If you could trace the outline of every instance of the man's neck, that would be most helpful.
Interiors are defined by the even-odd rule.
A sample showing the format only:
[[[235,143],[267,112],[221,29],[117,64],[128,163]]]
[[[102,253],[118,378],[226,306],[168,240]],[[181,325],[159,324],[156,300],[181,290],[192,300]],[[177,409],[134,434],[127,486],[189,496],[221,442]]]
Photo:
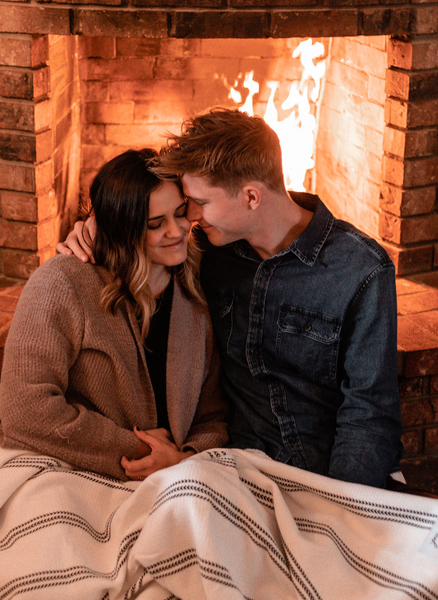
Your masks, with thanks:
[[[309,224],[313,216],[312,212],[301,207],[287,196],[283,194],[273,194],[263,203],[263,207],[258,216],[259,227],[247,240],[264,261],[289,247],[291,243],[299,237]]]

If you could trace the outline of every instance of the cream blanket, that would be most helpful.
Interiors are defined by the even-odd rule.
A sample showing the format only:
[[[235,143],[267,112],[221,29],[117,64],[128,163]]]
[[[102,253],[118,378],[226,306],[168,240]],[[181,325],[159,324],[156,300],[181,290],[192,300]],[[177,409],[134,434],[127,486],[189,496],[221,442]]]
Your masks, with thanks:
[[[90,472],[78,471],[56,459],[23,452],[0,450],[0,600],[118,600],[127,599],[162,600],[290,600],[294,599],[315,600],[438,600],[438,500],[396,493],[340,482],[278,463],[257,452],[224,449],[205,452],[159,472],[141,483],[123,483]]]

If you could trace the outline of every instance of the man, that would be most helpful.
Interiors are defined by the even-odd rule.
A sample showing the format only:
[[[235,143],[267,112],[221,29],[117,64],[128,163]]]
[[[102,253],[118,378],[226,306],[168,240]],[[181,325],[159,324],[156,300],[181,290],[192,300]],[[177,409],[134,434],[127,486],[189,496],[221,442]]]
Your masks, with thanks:
[[[201,280],[207,298],[221,356],[223,389],[231,402],[230,435],[232,447],[261,449],[274,459],[333,478],[385,488],[387,476],[397,469],[400,452],[401,421],[397,381],[396,338],[396,304],[394,268],[383,248],[347,223],[336,219],[316,196],[285,191],[279,142],[277,136],[263,120],[235,110],[215,109],[184,122],[182,135],[171,136],[155,171],[162,177],[180,177],[188,204],[187,218],[199,224],[208,240],[201,266]]]

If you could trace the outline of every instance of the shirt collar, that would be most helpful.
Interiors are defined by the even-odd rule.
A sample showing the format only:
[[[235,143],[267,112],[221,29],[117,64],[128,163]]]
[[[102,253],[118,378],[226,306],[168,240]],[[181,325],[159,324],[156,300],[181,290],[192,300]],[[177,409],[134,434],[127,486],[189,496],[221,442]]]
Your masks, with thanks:
[[[290,252],[294,253],[301,261],[312,267],[334,224],[335,218],[323,203],[316,195],[290,192],[292,199],[300,205],[313,212],[314,214],[309,224],[299,237],[291,243],[289,247],[274,256],[281,257]],[[241,240],[233,244],[235,252],[241,256],[261,260],[257,254],[245,240]]]

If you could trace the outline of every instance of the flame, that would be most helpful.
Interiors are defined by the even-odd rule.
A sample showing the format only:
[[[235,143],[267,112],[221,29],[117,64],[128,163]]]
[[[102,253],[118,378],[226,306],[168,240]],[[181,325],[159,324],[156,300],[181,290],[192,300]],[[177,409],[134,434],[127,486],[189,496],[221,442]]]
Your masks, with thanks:
[[[283,166],[286,188],[298,191],[305,191],[304,183],[307,170],[314,168],[314,138],[316,127],[316,119],[313,113],[321,91],[321,81],[325,73],[326,65],[326,60],[315,61],[323,56],[325,52],[323,44],[319,42],[313,43],[310,38],[299,44],[292,54],[292,58],[300,58],[303,69],[300,81],[292,81],[287,99],[282,103],[281,108],[291,113],[285,118],[280,121],[274,99],[279,85],[279,81],[268,81],[267,86],[271,90],[264,115],[261,115],[277,134],[282,148]],[[238,109],[252,115],[254,114],[253,101],[254,95],[259,92],[259,85],[253,78],[254,71],[245,74],[243,87],[249,90],[244,104]],[[231,87],[223,75],[222,80],[229,93],[229,97],[237,104],[242,103],[242,95],[236,89],[238,82]]]

